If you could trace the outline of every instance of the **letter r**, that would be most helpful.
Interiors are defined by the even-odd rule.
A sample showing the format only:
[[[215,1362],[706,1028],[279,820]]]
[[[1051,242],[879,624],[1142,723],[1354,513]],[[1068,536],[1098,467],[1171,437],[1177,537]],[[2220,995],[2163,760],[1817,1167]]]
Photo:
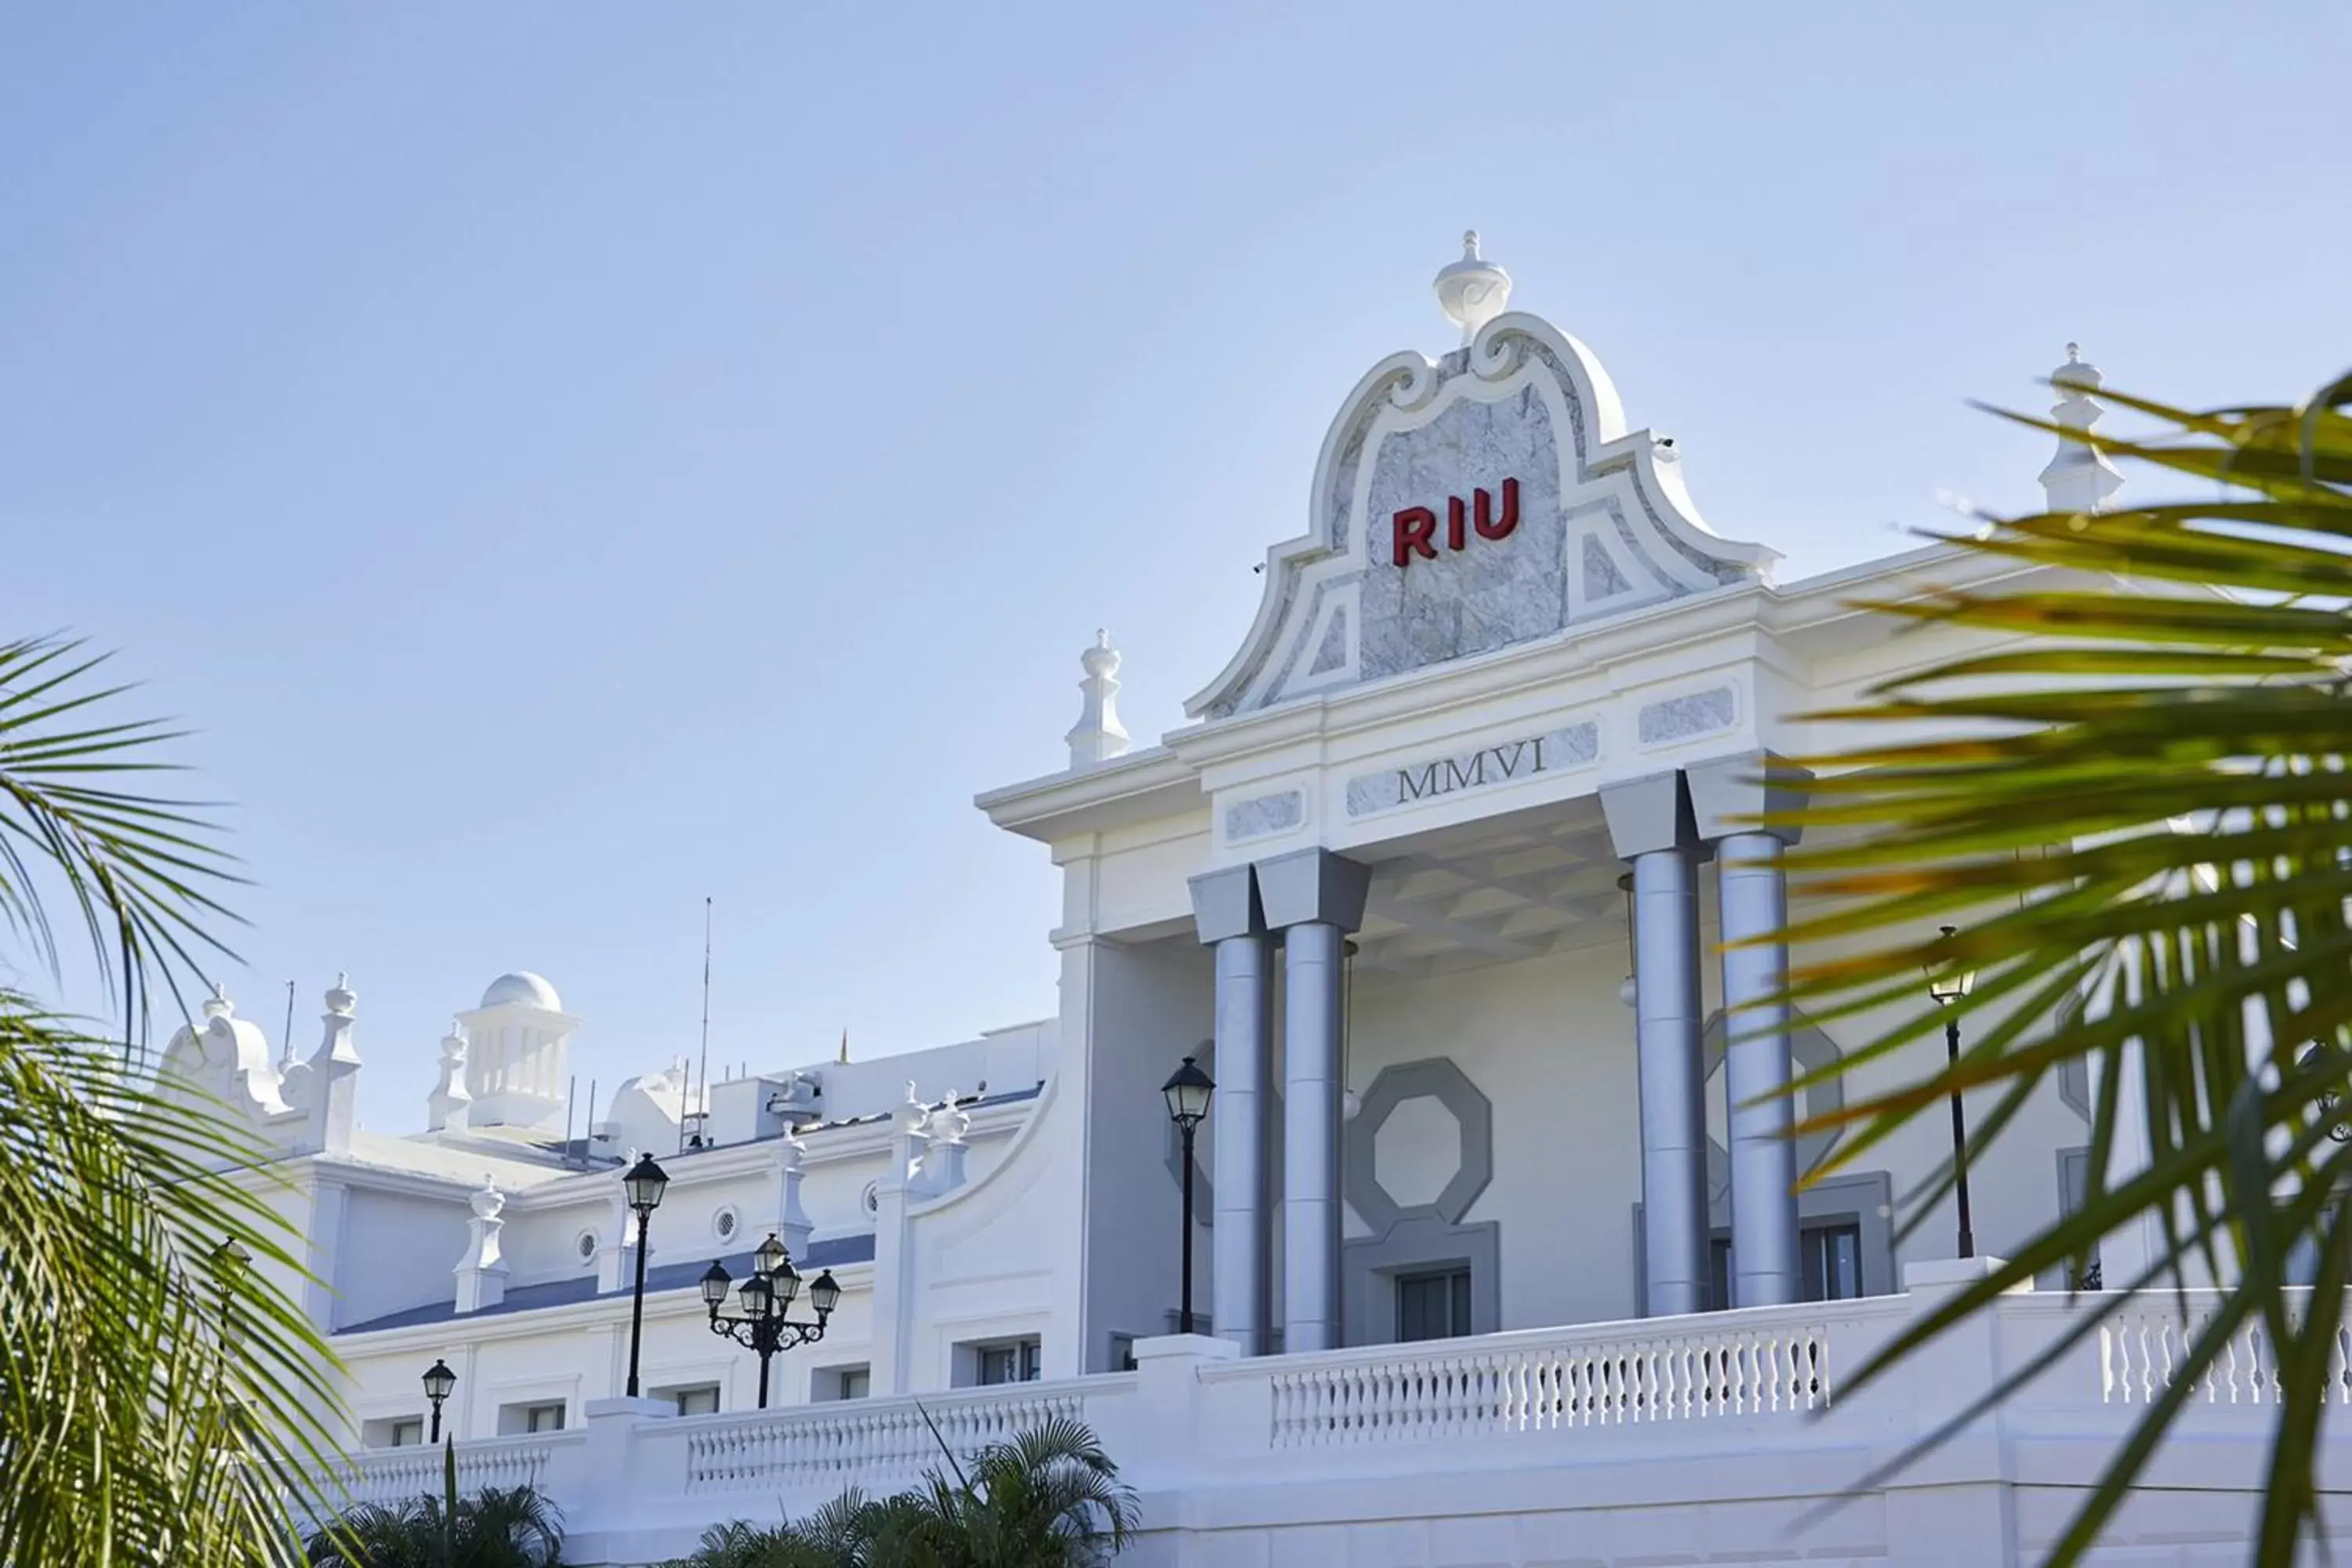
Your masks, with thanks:
[[[1417,552],[1423,558],[1435,560],[1436,552],[1432,542],[1437,524],[1437,518],[1431,509],[1416,506],[1399,510],[1393,514],[1392,560],[1394,565],[1402,569],[1408,566],[1412,554]]]

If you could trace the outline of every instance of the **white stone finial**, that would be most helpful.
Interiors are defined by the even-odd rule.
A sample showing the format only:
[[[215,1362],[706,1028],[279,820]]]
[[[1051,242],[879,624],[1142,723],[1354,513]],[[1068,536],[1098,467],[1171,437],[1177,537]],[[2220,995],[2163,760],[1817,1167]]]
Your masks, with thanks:
[[[449,1033],[441,1040],[438,1082],[428,1097],[428,1129],[435,1131],[466,1127],[473,1097],[467,1082],[468,1043],[462,1022],[454,1019]]]
[[[213,994],[201,1006],[206,1020],[233,1017],[234,1009],[224,983],[215,981],[213,987]]]
[[[468,1247],[452,1271],[456,1277],[456,1310],[462,1314],[500,1305],[509,1271],[503,1258],[501,1240],[505,1195],[497,1189],[493,1176],[486,1172],[484,1186],[468,1196],[473,1217],[468,1223]]]
[[[1465,231],[1463,258],[1441,269],[1432,283],[1442,310],[1461,330],[1461,344],[1467,346],[1480,329],[1507,310],[1512,284],[1507,270],[1481,258],[1479,237],[1475,229]]]
[[[347,973],[339,972],[335,984],[325,994],[324,1000],[331,1014],[340,1016],[351,1016],[355,1009],[356,994],[349,989]]]
[[[2088,433],[2105,410],[2094,395],[2104,384],[2099,370],[2081,358],[2079,343],[2066,344],[2067,362],[2051,374],[2050,381],[2060,395],[2052,412],[2053,421],[2063,429],[2057,452],[2039,476],[2051,511],[2084,513],[2101,511],[2123,482],[2123,477],[2105,454],[2077,438],[2075,433]]]
[[[1120,682],[1116,679],[1123,659],[1111,646],[1107,630],[1097,629],[1096,644],[1080,655],[1086,678],[1079,683],[1084,700],[1079,720],[1066,735],[1072,771],[1081,769],[1121,756],[1129,747],[1129,738],[1118,717],[1116,702]]]

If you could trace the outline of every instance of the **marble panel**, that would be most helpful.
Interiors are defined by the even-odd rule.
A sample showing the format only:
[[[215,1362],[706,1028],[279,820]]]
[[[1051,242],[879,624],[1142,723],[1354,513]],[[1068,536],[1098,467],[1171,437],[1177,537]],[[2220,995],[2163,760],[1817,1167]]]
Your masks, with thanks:
[[[1663,700],[1642,707],[1637,717],[1638,742],[1644,746],[1662,744],[1731,728],[1738,715],[1734,689],[1727,686]]]
[[[1293,789],[1234,803],[1225,809],[1225,837],[1230,844],[1285,831],[1297,826],[1304,820],[1305,805],[1303,791]]]
[[[1553,634],[1567,624],[1568,603],[1559,456],[1549,414],[1533,384],[1496,403],[1457,400],[1423,426],[1388,435],[1371,455],[1371,479],[1363,523],[1369,537],[1361,595],[1360,675],[1368,681]],[[1487,539],[1467,527],[1462,550],[1447,546],[1447,503],[1457,497],[1468,507],[1477,489],[1487,489],[1497,510],[1505,479],[1518,481],[1518,523],[1502,539]],[[1393,561],[1393,519],[1398,510],[1424,507],[1435,513],[1434,560],[1413,554],[1402,568]]]
[[[1346,808],[1350,818],[1374,815],[1425,800],[1473,790],[1491,788],[1546,773],[1585,765],[1597,760],[1601,749],[1597,722],[1586,720],[1533,736],[1350,777],[1346,787]]]

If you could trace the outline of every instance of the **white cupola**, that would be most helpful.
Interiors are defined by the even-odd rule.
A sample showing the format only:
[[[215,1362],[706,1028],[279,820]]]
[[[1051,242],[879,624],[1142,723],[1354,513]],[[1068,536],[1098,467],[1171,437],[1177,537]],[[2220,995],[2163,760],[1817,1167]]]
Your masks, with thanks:
[[[526,971],[500,974],[486,990],[478,1008],[457,1015],[458,1030],[465,1041],[464,1085],[471,1099],[464,1120],[469,1128],[507,1127],[560,1133],[564,1123],[569,1092],[568,1040],[581,1021],[564,1013],[554,987],[546,979]]]

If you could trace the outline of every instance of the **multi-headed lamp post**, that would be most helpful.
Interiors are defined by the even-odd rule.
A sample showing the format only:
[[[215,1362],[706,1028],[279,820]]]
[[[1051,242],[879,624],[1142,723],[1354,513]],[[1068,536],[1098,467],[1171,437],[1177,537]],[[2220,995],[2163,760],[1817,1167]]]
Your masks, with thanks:
[[[828,1268],[808,1286],[808,1301],[814,1314],[814,1321],[791,1321],[786,1315],[802,1289],[802,1278],[793,1267],[787,1247],[772,1232],[753,1254],[753,1271],[737,1289],[741,1310],[733,1313],[722,1311],[734,1281],[723,1264],[715,1260],[699,1283],[712,1331],[753,1351],[759,1361],[758,1407],[768,1407],[771,1362],[780,1352],[821,1340],[842,1291]]]
[[[1971,992],[1975,973],[1950,960],[1927,963],[1929,996],[1945,1011],[1948,1062],[1956,1067],[1961,1043],[1958,1006]],[[1958,1256],[1963,1258],[1974,1257],[1968,1175],[1966,1131],[1961,1093],[1956,1084],[1949,1096],[1956,1184],[1955,1191],[1958,1227]],[[1939,928],[1948,949],[1958,934],[1956,926]]]
[[[645,1154],[628,1172],[623,1180],[627,1205],[637,1217],[634,1295],[626,1395],[634,1399],[640,1394],[639,1361],[645,1289],[647,1228],[651,1214],[660,1204],[669,1179],[650,1154]]]
[[[457,1379],[444,1359],[438,1358],[421,1378],[431,1408],[429,1442],[438,1443],[440,1439],[444,1405],[453,1391]]]
[[[1162,1088],[1169,1116],[1180,1132],[1181,1147],[1181,1213],[1180,1334],[1193,1333],[1193,1173],[1196,1130],[1206,1116],[1214,1089],[1213,1080],[1188,1055]]]

